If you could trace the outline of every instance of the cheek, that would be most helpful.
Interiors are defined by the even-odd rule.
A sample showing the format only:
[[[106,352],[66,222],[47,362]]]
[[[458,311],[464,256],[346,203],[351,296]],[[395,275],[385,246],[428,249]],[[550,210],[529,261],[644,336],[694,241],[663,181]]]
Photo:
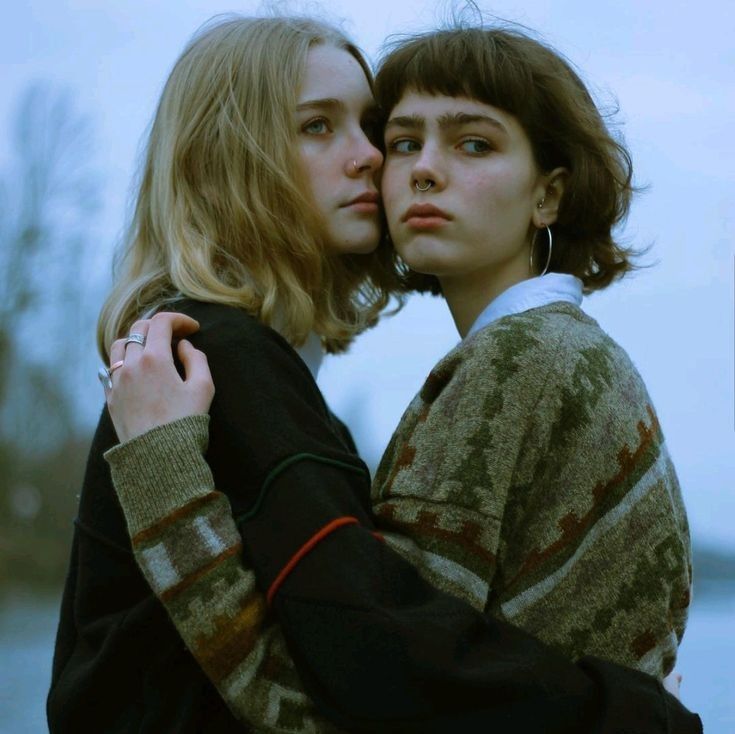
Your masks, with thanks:
[[[404,180],[400,175],[395,165],[386,164],[383,169],[380,184],[380,188],[383,201],[383,206],[387,217],[389,221],[400,215],[401,207],[399,200],[403,192],[400,190],[403,188],[399,182]]]
[[[329,176],[334,180],[335,176],[344,175],[343,164],[347,156],[343,152],[338,145],[318,138],[304,141],[300,147],[300,157],[303,165],[310,177]]]
[[[334,192],[335,188],[335,176],[330,174],[329,167],[325,165],[323,156],[312,155],[307,152],[302,151],[301,160],[307,185],[309,186],[311,197],[318,208],[323,209],[328,200],[328,196],[329,192]]]
[[[527,177],[518,175],[518,171],[509,166],[496,170],[490,175],[477,174],[466,179],[467,185],[464,192],[467,201],[472,203],[472,207],[477,207],[479,212],[485,211],[497,218],[519,211],[526,211],[531,193],[531,185]]]

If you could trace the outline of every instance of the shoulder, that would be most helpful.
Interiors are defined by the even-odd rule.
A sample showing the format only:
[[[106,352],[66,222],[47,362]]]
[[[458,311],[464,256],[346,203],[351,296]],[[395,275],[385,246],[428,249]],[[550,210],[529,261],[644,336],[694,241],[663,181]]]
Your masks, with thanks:
[[[275,331],[242,309],[222,304],[197,301],[190,299],[183,299],[176,302],[171,306],[175,310],[186,314],[197,320],[201,326],[195,337],[212,344],[229,340],[234,340],[244,342],[271,342],[290,349],[288,343]]]
[[[250,372],[262,370],[278,373],[288,372],[308,382],[313,382],[307,367],[292,346],[277,332],[243,310],[232,306],[220,304],[184,299],[173,304],[173,308],[199,321],[200,328],[190,339],[194,346],[206,354],[212,371],[216,371],[219,364],[224,363],[230,373],[240,367]]]
[[[558,303],[503,318],[475,335],[466,347],[466,360],[476,362],[504,360],[516,370],[548,372],[567,374],[593,366],[609,365],[617,370],[639,376],[626,351],[606,333],[595,320],[574,305]]]
[[[578,397],[592,393],[599,397],[606,394],[614,403],[649,404],[650,400],[641,376],[624,350],[596,322],[577,307],[570,304],[553,304],[501,319],[476,334],[456,350],[456,376],[472,383],[478,391],[495,393],[501,391],[504,397],[521,405],[535,404],[545,394],[553,393],[560,399],[574,403]]]
[[[544,325],[554,333],[553,358],[554,370],[562,383],[580,388],[584,381],[599,391],[626,392],[635,395],[635,399],[644,398],[648,400],[642,378],[627,352],[592,318],[576,307],[570,306],[567,314],[558,313],[545,315]]]

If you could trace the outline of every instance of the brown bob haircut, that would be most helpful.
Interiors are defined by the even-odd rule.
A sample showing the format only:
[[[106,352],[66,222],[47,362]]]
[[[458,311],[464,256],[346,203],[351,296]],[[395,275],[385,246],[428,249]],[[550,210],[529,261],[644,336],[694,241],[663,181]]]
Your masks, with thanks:
[[[390,45],[380,64],[375,83],[376,99],[387,116],[407,91],[473,99],[509,112],[518,120],[529,138],[537,165],[543,172],[562,166],[570,170],[553,232],[555,242],[549,270],[573,274],[581,279],[587,292],[602,289],[635,267],[630,258],[637,253],[615,241],[612,229],[626,218],[633,190],[631,157],[622,142],[612,136],[585,85],[563,56],[515,28],[460,27],[403,38]],[[408,272],[406,290],[440,292],[437,278]]]

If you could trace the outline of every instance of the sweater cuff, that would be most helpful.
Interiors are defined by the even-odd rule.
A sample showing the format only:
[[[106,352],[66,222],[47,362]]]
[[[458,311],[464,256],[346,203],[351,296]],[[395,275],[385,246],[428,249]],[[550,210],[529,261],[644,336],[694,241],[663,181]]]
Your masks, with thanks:
[[[113,483],[128,524],[131,537],[165,517],[192,500],[210,493],[215,489],[212,473],[204,457],[208,443],[209,415],[196,415],[183,418],[155,428],[127,442],[120,444],[105,452],[104,457],[110,466]]]

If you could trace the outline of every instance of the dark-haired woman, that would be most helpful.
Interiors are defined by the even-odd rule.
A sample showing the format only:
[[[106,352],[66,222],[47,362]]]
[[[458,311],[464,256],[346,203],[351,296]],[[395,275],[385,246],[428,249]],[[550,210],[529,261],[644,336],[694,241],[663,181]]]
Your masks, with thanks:
[[[536,636],[590,673],[622,682],[621,669],[586,657],[590,655],[637,668],[660,679],[671,671],[685,622],[691,578],[688,530],[679,488],[647,391],[626,354],[579,307],[584,292],[605,287],[629,269],[628,254],[613,241],[612,228],[626,215],[631,191],[631,165],[623,147],[611,137],[579,78],[559,55],[524,35],[503,30],[440,31],[399,44],[382,63],[376,82],[377,100],[387,114],[382,185],[391,237],[418,290],[442,290],[463,341],[436,366],[402,418],[372,486],[373,508],[385,545],[373,537],[371,525],[334,483],[324,457],[295,454],[273,468],[246,511],[237,516],[249,558],[284,628],[288,653],[272,627],[257,640],[252,590],[229,594],[246,574],[238,558],[240,536],[198,450],[206,441],[206,418],[186,418],[143,433],[138,428],[180,416],[181,406],[151,407],[147,399],[166,384],[186,396],[202,391],[178,381],[171,359],[155,361],[170,334],[158,319],[149,336],[150,361],[137,360],[112,389],[112,415],[124,444],[109,455],[139,563],[189,646],[233,710],[243,712],[256,695],[265,707],[259,725],[277,731],[327,725],[313,717],[288,655],[297,663],[306,691],[332,720],[351,729],[411,731],[471,730],[492,724],[510,731],[594,731],[597,724],[581,678],[576,704],[569,673],[515,627],[480,619],[426,586],[389,552],[393,547],[436,587]],[[619,704],[613,695],[605,704],[616,719],[605,730],[667,731],[664,710],[646,700],[644,717],[632,698]],[[308,494],[287,472],[306,463],[315,476]],[[123,360],[126,346],[118,341],[111,359]],[[638,695],[651,682],[640,673]],[[560,703],[549,715],[549,699]]]

